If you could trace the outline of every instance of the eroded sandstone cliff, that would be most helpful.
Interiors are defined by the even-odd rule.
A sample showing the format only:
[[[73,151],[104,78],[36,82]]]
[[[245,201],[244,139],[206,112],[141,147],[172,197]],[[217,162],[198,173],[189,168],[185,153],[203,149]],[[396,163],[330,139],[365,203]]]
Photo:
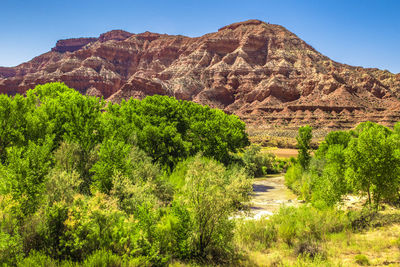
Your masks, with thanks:
[[[78,38],[58,41],[54,49],[14,68],[0,68],[0,92],[9,94],[22,93],[38,84],[55,81],[61,81],[85,94],[97,95],[113,101],[131,97],[141,98],[147,95],[163,94],[220,108],[238,115],[247,122],[259,125],[282,125],[295,126],[308,123],[318,127],[347,128],[361,121],[369,120],[389,125],[400,120],[400,75],[376,69],[369,69],[340,64],[319,53],[309,45],[283,27],[256,20],[250,20],[225,26],[216,32],[195,38],[145,32],[138,35],[119,30],[104,33],[98,38]]]

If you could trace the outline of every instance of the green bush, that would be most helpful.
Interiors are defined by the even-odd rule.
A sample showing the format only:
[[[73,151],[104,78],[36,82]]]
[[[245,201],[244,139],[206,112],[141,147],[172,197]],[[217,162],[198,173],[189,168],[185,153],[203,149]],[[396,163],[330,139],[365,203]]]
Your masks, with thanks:
[[[253,177],[259,177],[267,173],[270,173],[275,171],[274,169],[275,157],[274,155],[267,153],[264,154],[259,151],[261,151],[261,147],[253,145],[245,149],[242,158],[243,163],[244,167],[249,175]]]
[[[301,127],[300,127],[298,131],[298,136],[296,137],[297,143],[297,147],[299,151],[298,158],[298,162],[305,171],[308,167],[309,163],[311,159],[311,155],[310,151],[311,147],[312,131],[312,127],[308,125],[305,126]]]
[[[191,165],[184,174],[185,180],[185,184],[180,192],[181,196],[180,203],[188,209],[193,227],[192,238],[192,244],[193,254],[204,259],[207,257],[217,261],[223,261],[230,257],[234,251],[233,242],[232,244],[234,222],[228,218],[237,210],[237,204],[248,199],[251,188],[251,182],[243,170],[235,170],[234,173],[227,171],[223,165],[211,159],[203,158],[199,155],[186,163]]]
[[[303,172],[303,170],[300,164],[294,164],[288,169],[285,175],[285,184],[296,193],[299,194],[301,190],[300,187],[301,187],[301,183]]]
[[[47,255],[41,252],[33,250],[29,254],[29,255],[18,262],[17,266],[22,266],[20,267],[29,266],[38,266],[55,267],[60,266],[58,262]]]
[[[311,206],[301,206],[297,208],[293,207],[285,207],[280,209],[278,213],[270,217],[271,223],[275,225],[277,231],[277,235],[279,239],[291,246],[297,241],[302,241],[306,240],[311,241],[317,241],[325,239],[326,234],[340,232],[349,226],[349,222],[344,213],[333,209],[326,209],[320,210]]]
[[[0,260],[0,265],[13,265],[19,260],[23,257],[23,240],[20,234],[20,229],[21,225],[20,221],[23,217],[20,204],[10,195],[0,195]]]
[[[236,243],[245,248],[252,250],[261,250],[270,247],[273,243],[277,241],[277,233],[276,229],[272,223],[272,221],[268,219],[263,218],[258,220],[247,220],[243,219],[238,221],[236,224],[235,233],[235,237]]]
[[[360,265],[365,266],[370,265],[368,258],[364,255],[363,254],[359,254],[354,257],[356,258],[354,258],[356,263]]]

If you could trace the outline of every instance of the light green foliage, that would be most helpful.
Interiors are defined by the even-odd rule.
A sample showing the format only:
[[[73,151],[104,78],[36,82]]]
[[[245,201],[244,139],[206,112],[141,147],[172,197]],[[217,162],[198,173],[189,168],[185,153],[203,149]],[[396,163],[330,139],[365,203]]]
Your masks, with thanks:
[[[185,174],[185,184],[182,190],[181,200],[183,204],[188,210],[190,214],[193,227],[192,233],[194,254],[203,257],[208,255],[212,257],[221,257],[221,260],[226,255],[232,253],[232,239],[233,221],[228,219],[236,209],[237,203],[246,200],[251,189],[251,185],[249,180],[243,171],[239,171],[234,175],[228,175],[225,167],[213,160],[197,156],[190,161],[190,167]]]
[[[128,174],[133,162],[130,162],[128,156],[131,146],[126,144],[123,142],[115,140],[105,140],[102,144],[99,151],[98,160],[91,169],[93,176],[92,178],[97,189],[105,193],[109,193],[112,187],[112,177],[114,172],[118,171],[124,174]]]
[[[155,181],[159,175],[159,171],[157,167],[151,163],[151,159],[142,151],[136,147],[133,147],[123,142],[115,140],[105,140],[101,146],[98,155],[99,159],[93,166],[91,170],[93,174],[92,178],[96,187],[102,192],[109,193],[112,187],[112,176],[118,172],[130,179],[133,184],[138,182]]]
[[[142,204],[153,205],[157,204],[157,199],[153,193],[155,185],[149,182],[140,181],[134,184],[131,179],[125,176],[118,172],[116,172],[112,177],[112,189],[110,194],[118,199],[120,208],[128,214],[134,214]]]
[[[72,205],[68,207],[68,217],[64,223],[65,227],[65,231],[60,240],[63,255],[68,255],[75,260],[80,260],[84,259],[99,248],[113,251],[120,255],[138,256],[142,255],[146,255],[150,256],[158,251],[152,251],[157,244],[153,239],[150,229],[146,229],[146,227],[155,227],[156,223],[151,212],[146,209],[142,211],[138,210],[138,223],[133,216],[127,217],[118,207],[117,200],[108,197],[99,193],[90,198],[80,195],[76,195]],[[148,218],[152,218],[151,222],[154,226],[149,225]]]
[[[186,162],[182,172],[175,168],[179,162],[200,152],[227,165],[232,163],[232,155],[249,144],[244,123],[237,117],[190,102],[163,96],[148,97],[141,101],[135,100],[124,101],[120,104],[105,103],[102,99],[85,96],[61,83],[50,83],[28,90],[26,96],[0,96],[0,264],[18,265],[57,265],[62,261],[67,265],[73,265],[78,262],[86,266],[111,265],[166,265],[171,258],[190,260],[200,255],[203,260],[205,255],[217,261],[220,255],[227,255],[233,251],[232,236],[232,223],[228,217],[238,209],[247,198],[251,187],[244,171],[237,168],[227,169],[217,161],[198,158]],[[196,203],[192,197],[198,193],[203,199]],[[201,169],[193,170],[192,162]],[[204,190],[197,191],[196,185],[202,186]],[[202,211],[208,219],[200,218]]]
[[[44,187],[43,182],[50,168],[52,157],[51,151],[53,144],[50,138],[47,138],[42,145],[31,142],[24,148],[13,147],[8,150],[8,167],[7,165],[8,173],[6,179],[12,179],[8,182],[11,186],[9,189],[16,198],[20,198],[24,214],[29,214],[34,212],[39,204]]]
[[[20,228],[20,221],[23,217],[23,216],[19,202],[14,199],[11,194],[6,195],[0,195],[0,265],[12,264],[23,257],[23,241],[21,236],[19,232]]]
[[[299,128],[298,135],[296,138],[297,142],[297,146],[299,150],[298,159],[299,164],[301,165],[303,169],[307,169],[311,158],[310,150],[310,146],[312,137],[312,127],[307,125]]]
[[[325,153],[324,158],[325,164],[322,169],[322,172],[319,178],[315,180],[314,201],[322,200],[330,206],[340,201],[343,195],[347,193],[351,190],[345,178],[346,164],[345,150],[342,144],[331,144]]]
[[[343,211],[339,211],[332,208],[326,208],[322,210],[308,205],[304,205],[299,207],[281,207],[279,211],[268,218],[263,218],[259,220],[241,220],[236,224],[235,233],[235,241],[244,249],[252,251],[256,250],[264,252],[268,248],[272,247],[279,248],[279,243],[283,243],[294,250],[297,255],[314,258],[325,257],[324,251],[320,248],[319,243],[326,241],[330,234],[341,232],[351,227],[351,222]]]
[[[285,175],[285,181],[286,185],[296,193],[300,193],[301,181],[303,173],[303,170],[300,164],[294,164],[288,169]]]
[[[323,142],[319,145],[318,149],[315,154],[316,154],[316,157],[320,158],[324,158],[327,152],[331,146],[336,145],[341,145],[343,149],[347,148],[349,142],[351,138],[351,134],[349,132],[343,131],[334,131],[329,133],[328,133]]]
[[[67,203],[71,203],[76,192],[79,192],[79,188],[82,182],[83,182],[81,178],[77,172],[73,171],[69,172],[58,169],[52,169],[47,176],[45,185],[46,187],[46,194],[47,198],[46,200],[49,205],[55,202],[63,201]]]
[[[357,133],[357,137],[352,139],[349,144],[346,153],[346,161],[348,165],[346,172],[346,177],[356,190],[360,190],[368,195],[369,205],[373,199],[377,206],[382,199],[390,199],[396,197],[399,191],[400,159],[398,152],[398,147],[396,147],[396,142],[389,129],[379,125],[367,122],[362,124],[356,129]]]
[[[13,98],[6,95],[0,95],[0,159],[3,164],[7,158],[6,149],[9,147],[16,146],[20,146],[25,143],[26,117],[29,107],[27,107],[26,100],[22,96],[18,95]]]
[[[278,213],[270,218],[277,232],[277,237],[289,245],[292,245],[296,242],[305,240],[310,241],[314,240],[316,241],[324,239],[328,233],[333,233],[342,231],[344,228],[349,227],[347,218],[344,213],[333,209],[320,210],[312,207],[302,206],[298,208],[290,207],[280,209]]]
[[[257,220],[239,220],[236,225],[235,232],[235,240],[240,246],[254,250],[262,250],[270,247],[273,243],[277,241],[277,232],[271,220],[264,218]]]
[[[38,266],[55,267],[59,266],[59,265],[56,260],[53,259],[47,255],[41,252],[35,251],[34,250],[29,253],[28,257],[25,258],[19,262],[18,262],[17,266],[25,267],[26,266]]]
[[[368,259],[365,255],[361,254],[359,254],[354,257],[356,263],[363,266],[367,266],[371,264],[370,263]]]
[[[253,146],[250,146],[244,150],[242,158],[244,166],[248,174],[253,177],[259,177],[265,174],[269,171],[272,171],[273,167],[273,164],[275,160],[275,156],[267,153],[263,154],[260,153],[261,149],[261,147],[255,145],[251,145]]]
[[[331,206],[341,201],[343,196],[349,193],[362,193],[367,195],[369,205],[373,201],[377,208],[382,200],[394,203],[399,199],[400,185],[400,140],[398,132],[400,128],[397,123],[394,131],[374,123],[366,122],[359,125],[356,129],[349,132],[332,132],[328,134],[316,152],[316,157],[312,159],[307,169],[294,166],[289,168],[285,176],[287,185],[307,201],[312,201],[316,206],[325,205]],[[300,150],[299,155],[299,163],[303,157]]]
[[[55,136],[55,140],[56,144],[62,140],[79,144],[84,152],[87,153],[101,140],[100,122],[101,112],[106,102],[94,97],[87,97],[61,83],[50,83],[36,86],[35,89],[27,92],[28,97],[32,98],[37,97],[36,101],[41,104],[36,108],[40,111],[43,110],[48,116],[48,125],[53,125],[52,129]]]
[[[82,183],[80,183],[80,192],[84,193],[88,193],[90,186],[92,182],[92,178],[90,174],[90,170],[93,166],[98,160],[98,151],[100,146],[96,145],[89,153],[85,154],[82,149],[80,145],[76,143],[62,142],[58,148],[54,152],[55,164],[55,168],[63,170],[69,173],[72,172],[77,172],[82,179]]]

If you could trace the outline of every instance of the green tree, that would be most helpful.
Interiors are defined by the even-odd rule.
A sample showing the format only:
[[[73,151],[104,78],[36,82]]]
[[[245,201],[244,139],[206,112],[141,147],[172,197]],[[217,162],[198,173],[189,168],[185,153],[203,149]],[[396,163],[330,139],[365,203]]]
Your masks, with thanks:
[[[27,147],[20,148],[15,147],[10,148],[8,152],[9,156],[8,158],[7,175],[3,178],[7,179],[10,186],[9,190],[15,197],[15,198],[20,200],[21,208],[25,215],[35,212],[42,198],[42,194],[44,190],[44,184],[45,178],[51,168],[52,162],[52,155],[51,150],[53,146],[52,137],[48,137],[42,144],[36,144],[30,141]]]
[[[311,145],[310,147],[312,136],[312,127],[308,125],[305,126],[301,127],[300,127],[298,131],[298,135],[296,138],[297,142],[297,146],[299,150],[298,159],[299,164],[300,164],[305,171],[308,167],[310,162],[311,156],[310,151]]]
[[[356,128],[357,136],[350,141],[346,152],[346,162],[348,166],[346,173],[346,177],[352,184],[355,189],[367,194],[369,206],[373,200],[377,208],[382,199],[389,199],[398,195],[399,186],[400,164],[400,156],[396,147],[396,141],[393,137],[391,131],[387,128],[377,124],[368,122],[362,124]]]
[[[221,111],[187,101],[177,100],[171,97],[154,95],[147,97],[141,101],[132,99],[128,101],[123,101],[119,104],[109,104],[103,119],[103,129],[107,137],[130,143],[134,139],[138,146],[157,162],[172,169],[179,161],[200,152],[207,156],[227,164],[231,158],[230,153],[235,152],[249,144],[248,138],[245,129],[245,124],[236,116],[228,115]]]
[[[50,83],[36,86],[34,90],[27,91],[28,98],[36,99],[37,106],[35,113],[44,113],[48,119],[47,123],[48,127],[47,131],[51,131],[54,135],[54,148],[56,148],[62,141],[79,145],[78,153],[79,157],[77,170],[82,177],[86,178],[90,176],[88,169],[85,165],[89,160],[92,151],[98,143],[101,143],[103,136],[101,125],[101,121],[102,111],[106,103],[100,98],[83,96],[77,91],[68,87],[62,83]]]
[[[251,184],[244,171],[240,171],[234,174],[227,172],[224,166],[211,159],[202,158],[198,155],[194,159],[190,160],[190,167],[185,175],[185,185],[182,191],[182,201],[189,211],[191,215],[193,226],[193,230],[194,254],[201,257],[209,255],[220,256],[222,257],[232,249],[232,242],[233,221],[228,219],[237,209],[237,204],[248,199],[248,194],[251,190]]]
[[[315,185],[313,189],[313,196],[314,200],[323,200],[327,205],[331,206],[335,204],[341,200],[342,196],[349,192],[350,190],[348,183],[345,177],[346,168],[347,168],[346,162],[346,158],[345,149],[342,144],[330,144],[328,148],[324,153],[324,164],[320,175],[315,181]]]
[[[318,149],[315,154],[317,158],[324,158],[330,146],[335,145],[340,145],[345,149],[348,145],[349,142],[351,138],[351,134],[349,132],[345,131],[334,131],[329,133],[328,133],[324,139],[324,141],[319,145]]]

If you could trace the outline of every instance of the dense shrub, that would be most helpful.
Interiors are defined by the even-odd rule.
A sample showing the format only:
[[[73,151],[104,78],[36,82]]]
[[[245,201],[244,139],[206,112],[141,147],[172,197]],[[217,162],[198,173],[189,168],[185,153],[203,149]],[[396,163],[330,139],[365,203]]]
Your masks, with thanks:
[[[245,149],[242,156],[243,165],[249,175],[253,177],[259,177],[265,174],[274,172],[275,170],[274,161],[275,163],[275,156],[271,154],[267,153],[261,153],[261,147],[253,145]]]
[[[311,158],[311,154],[310,151],[311,147],[312,131],[312,127],[308,125],[306,126],[300,127],[298,131],[298,135],[296,139],[297,141],[297,148],[299,149],[298,160],[299,164],[301,165],[304,170],[307,169]]]
[[[382,201],[396,203],[400,198],[400,156],[399,152],[400,146],[399,124],[395,127],[395,131],[371,122],[360,123],[356,129],[349,132],[332,132],[327,135],[308,165],[306,169],[295,165],[289,168],[285,176],[286,184],[305,200],[324,205],[332,206],[341,201],[343,196],[349,193],[367,194],[369,206],[373,204],[377,209]],[[300,147],[307,147],[300,144],[301,140],[310,135],[303,132],[300,128],[298,138]],[[299,162],[306,157],[304,152],[299,154]]]
[[[185,182],[182,188],[180,202],[189,212],[193,229],[192,236],[194,255],[203,258],[210,257],[216,260],[223,260],[233,253],[233,246],[232,242],[234,222],[228,218],[237,208],[237,204],[248,199],[248,194],[251,190],[251,184],[243,170],[235,170],[235,174],[226,170],[224,166],[211,159],[201,158],[199,155],[187,162],[191,167],[184,173],[185,177]]]
[[[316,257],[322,259],[327,256],[320,246],[320,242],[325,241],[329,234],[341,232],[351,227],[351,221],[345,212],[330,208],[320,209],[310,206],[305,205],[298,207],[281,207],[278,212],[272,215],[268,218],[264,218],[257,220],[239,220],[235,229],[235,240],[241,247],[247,250],[263,250],[274,245],[279,242],[283,243],[292,248],[297,255],[312,258]]]
[[[271,220],[264,218],[257,220],[249,220],[243,219],[238,221],[235,231],[235,237],[236,241],[239,245],[248,249],[254,250],[261,250],[270,247],[273,243],[277,241],[277,232]]]
[[[244,123],[237,117],[209,107],[164,96],[153,96],[140,100],[124,101],[120,104],[106,103],[102,99],[85,96],[61,83],[50,83],[28,90],[25,97],[20,95],[12,96],[0,95],[0,265],[45,265],[49,266],[82,264],[86,266],[125,265],[166,265],[171,259],[227,261],[233,254],[232,232],[234,221],[227,219],[244,205],[240,202],[247,200],[251,187],[245,171],[237,167],[225,168],[233,164],[233,156],[249,144]],[[191,157],[199,153],[209,158]]]

